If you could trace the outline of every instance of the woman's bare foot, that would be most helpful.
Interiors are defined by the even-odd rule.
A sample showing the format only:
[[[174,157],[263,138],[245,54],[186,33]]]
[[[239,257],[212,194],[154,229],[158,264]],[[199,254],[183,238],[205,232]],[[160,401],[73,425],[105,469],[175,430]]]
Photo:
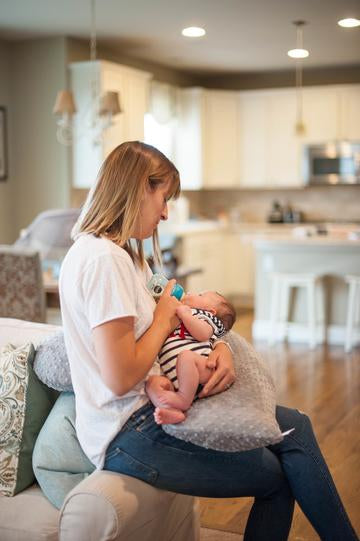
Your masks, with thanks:
[[[181,422],[185,420],[186,416],[182,411],[176,409],[168,408],[161,408],[157,407],[154,412],[154,416],[156,424],[176,424]]]

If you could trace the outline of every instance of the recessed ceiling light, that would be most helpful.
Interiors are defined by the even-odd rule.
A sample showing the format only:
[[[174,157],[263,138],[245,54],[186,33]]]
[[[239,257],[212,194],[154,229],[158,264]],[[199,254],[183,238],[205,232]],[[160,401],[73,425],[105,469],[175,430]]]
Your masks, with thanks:
[[[339,20],[338,23],[339,26],[347,28],[357,27],[360,26],[360,20],[355,18],[344,18],[346,19]]]
[[[300,49],[296,48],[297,49],[292,49],[287,52],[287,53],[289,57],[298,59],[301,58],[307,58],[309,55],[309,51],[305,49],[299,48]]]
[[[200,27],[187,27],[182,30],[182,35],[186,37],[201,37],[205,35],[206,33],[205,29],[204,29]]]

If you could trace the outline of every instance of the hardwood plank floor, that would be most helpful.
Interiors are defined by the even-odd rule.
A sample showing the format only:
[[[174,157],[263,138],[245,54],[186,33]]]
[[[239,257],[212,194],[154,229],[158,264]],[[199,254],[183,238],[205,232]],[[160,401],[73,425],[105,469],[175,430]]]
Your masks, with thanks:
[[[261,342],[253,344],[270,366],[277,388],[278,403],[305,411],[310,417],[321,448],[345,506],[356,531],[360,534],[360,443],[359,439],[360,427],[360,348],[355,348],[351,354],[345,354],[342,347],[325,347],[319,346],[312,352],[307,349],[306,345],[295,345],[279,344],[272,348]],[[202,526],[235,532],[243,533],[252,500],[247,498],[222,500],[201,498],[200,503]],[[318,541],[319,538],[299,508],[296,507],[289,541]],[[251,342],[251,328],[253,313],[240,313],[234,329]],[[269,541],[275,541],[269,533]]]

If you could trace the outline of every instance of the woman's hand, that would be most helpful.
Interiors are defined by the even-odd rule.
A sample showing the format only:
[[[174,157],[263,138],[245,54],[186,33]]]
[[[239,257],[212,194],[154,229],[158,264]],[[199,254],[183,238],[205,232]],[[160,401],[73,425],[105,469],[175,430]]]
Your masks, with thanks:
[[[181,304],[176,297],[170,295],[177,280],[171,279],[168,283],[165,288],[163,293],[160,298],[155,309],[154,314],[154,320],[160,324],[165,326],[169,334],[179,325],[180,321],[176,314],[178,308]]]
[[[199,395],[200,398],[216,394],[229,388],[235,381],[235,372],[234,370],[232,354],[227,346],[223,343],[219,343],[217,346],[215,343],[215,349],[210,354],[208,363],[209,367],[215,367],[215,371],[207,382]]]

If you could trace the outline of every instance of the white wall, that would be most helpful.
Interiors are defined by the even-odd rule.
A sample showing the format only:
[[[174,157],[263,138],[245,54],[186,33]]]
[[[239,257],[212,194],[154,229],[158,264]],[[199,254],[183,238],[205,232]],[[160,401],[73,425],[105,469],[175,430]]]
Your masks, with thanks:
[[[8,243],[12,242],[14,223],[14,219],[12,211],[12,200],[13,179],[12,170],[10,166],[8,179],[5,181],[0,181],[0,243]],[[11,128],[9,115],[11,115],[10,98],[9,54],[9,51],[6,43],[0,41],[0,105],[6,107],[7,113],[8,156],[10,164],[12,160],[11,151],[9,143],[9,137],[11,132]]]
[[[30,40],[8,44],[8,58],[11,100],[11,135],[10,139],[11,157],[10,163],[13,188],[12,199],[6,193],[4,205],[11,207],[12,224],[11,240],[16,240],[20,229],[28,225],[40,211],[51,208],[65,208],[69,204],[69,150],[58,143],[56,139],[56,123],[52,111],[53,105],[57,91],[66,87],[66,38],[51,38],[49,39]]]

